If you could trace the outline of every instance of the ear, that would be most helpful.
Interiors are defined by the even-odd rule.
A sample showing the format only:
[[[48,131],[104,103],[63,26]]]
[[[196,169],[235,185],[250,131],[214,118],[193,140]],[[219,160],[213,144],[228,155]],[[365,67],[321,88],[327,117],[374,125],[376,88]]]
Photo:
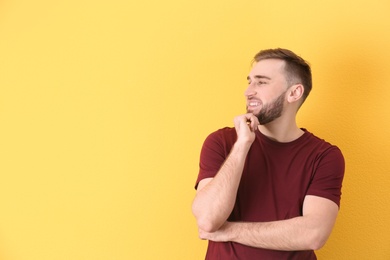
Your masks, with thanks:
[[[292,86],[291,86],[288,93],[287,100],[289,103],[293,103],[297,101],[302,97],[304,92],[304,88],[302,84],[297,84]]]

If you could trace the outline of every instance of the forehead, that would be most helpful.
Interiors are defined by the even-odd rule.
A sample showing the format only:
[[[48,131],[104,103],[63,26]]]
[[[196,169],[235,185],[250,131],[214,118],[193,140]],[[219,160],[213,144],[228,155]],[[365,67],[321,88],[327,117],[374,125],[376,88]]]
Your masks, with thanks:
[[[284,77],[284,69],[285,63],[283,60],[275,59],[265,59],[255,63],[252,68],[249,75],[252,78],[256,76],[265,76],[271,78]]]

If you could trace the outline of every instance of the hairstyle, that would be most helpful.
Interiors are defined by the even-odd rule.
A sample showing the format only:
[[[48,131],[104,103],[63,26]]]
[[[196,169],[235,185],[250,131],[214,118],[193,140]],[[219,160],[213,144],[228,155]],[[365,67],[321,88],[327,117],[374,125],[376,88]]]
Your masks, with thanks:
[[[291,51],[286,49],[278,48],[276,49],[269,49],[263,50],[256,54],[254,58],[253,62],[258,62],[262,60],[269,59],[277,59],[285,61],[285,65],[284,69],[286,73],[286,79],[289,86],[299,83],[303,85],[304,89],[302,104],[304,102],[311,91],[312,87],[312,78],[310,65],[302,58]]]

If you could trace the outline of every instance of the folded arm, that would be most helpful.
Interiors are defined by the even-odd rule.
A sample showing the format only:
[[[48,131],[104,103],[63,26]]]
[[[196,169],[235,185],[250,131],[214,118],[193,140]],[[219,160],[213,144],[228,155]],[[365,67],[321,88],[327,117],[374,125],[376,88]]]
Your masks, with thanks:
[[[225,161],[214,178],[207,178],[199,182],[196,195],[192,205],[192,211],[196,219],[199,228],[208,232],[213,232],[219,229],[226,221],[233,209],[247,154],[255,138],[255,131],[259,123],[256,117],[252,114],[245,114],[235,118],[235,127],[237,134],[237,139]]]
[[[220,229],[215,232],[207,232],[201,229],[199,231],[200,238],[220,242],[224,242],[231,241],[254,247],[277,250],[295,251],[300,250],[316,250],[322,247],[327,240],[335,223],[338,212],[338,207],[334,202],[324,198],[308,195],[305,199],[303,207],[303,216],[285,220],[268,222],[226,222]]]
[[[231,213],[234,206],[240,181],[245,159],[247,152],[246,148],[236,144],[233,148],[229,156],[215,177],[204,179],[199,182],[196,195],[192,205],[192,210],[197,222],[199,228],[209,232],[213,232],[219,229],[225,222]]]

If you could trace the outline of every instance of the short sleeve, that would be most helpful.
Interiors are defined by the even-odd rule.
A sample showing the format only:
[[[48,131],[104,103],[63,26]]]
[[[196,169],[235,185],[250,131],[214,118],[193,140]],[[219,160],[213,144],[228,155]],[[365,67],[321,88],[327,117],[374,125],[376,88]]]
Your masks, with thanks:
[[[195,186],[195,190],[198,184],[202,179],[215,177],[221,167],[229,154],[236,137],[234,129],[225,128],[212,133],[206,138],[201,149],[199,167],[199,172],[197,180]]]
[[[326,198],[336,203],[340,207],[341,192],[343,177],[344,179],[345,163],[344,158],[340,150],[336,146],[332,146],[320,155],[316,163],[313,177],[311,183],[307,192],[307,195],[312,195]]]

